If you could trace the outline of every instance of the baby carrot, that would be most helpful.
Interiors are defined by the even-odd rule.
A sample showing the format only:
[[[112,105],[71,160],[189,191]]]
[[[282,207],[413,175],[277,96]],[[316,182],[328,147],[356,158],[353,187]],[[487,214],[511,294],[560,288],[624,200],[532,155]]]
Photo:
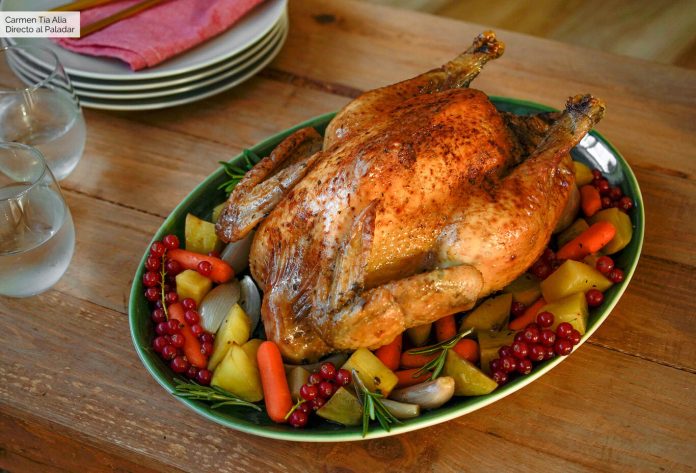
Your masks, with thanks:
[[[231,279],[234,275],[234,271],[228,263],[218,258],[205,255],[181,249],[167,250],[167,257],[179,263],[184,269],[197,270],[198,264],[203,261],[209,262],[212,267],[212,271],[208,277],[213,281],[217,283],[224,283]]]
[[[409,351],[406,351],[401,354],[401,358],[400,363],[401,368],[419,368],[431,361],[437,357],[437,353],[427,354],[414,354]]]
[[[413,368],[411,369],[401,370],[393,372],[396,374],[398,380],[397,384],[397,388],[407,387],[427,381],[431,374],[430,372],[426,371],[422,374],[416,377],[413,377],[415,373],[419,371],[419,368]]]
[[[444,341],[454,337],[457,333],[456,325],[454,315],[449,315],[435,321],[434,326],[435,326],[436,338],[438,342]]]
[[[285,417],[292,407],[293,403],[280,351],[275,343],[271,341],[265,341],[259,345],[257,352],[257,360],[265,402],[266,410],[269,416],[274,422],[281,423],[285,423]]]
[[[538,313],[543,306],[546,305],[546,301],[542,298],[540,298],[526,309],[526,311],[520,316],[513,320],[509,324],[509,329],[517,331],[517,330],[521,330],[526,327],[526,325],[535,321]]]
[[[374,353],[390,370],[395,370],[399,368],[402,346],[402,334],[399,334],[392,342],[377,349]]]
[[[454,346],[453,350],[462,358],[472,363],[478,362],[479,358],[479,347],[478,343],[474,340],[465,338],[461,340]]]
[[[598,221],[591,226],[575,238],[560,248],[557,254],[557,259],[566,259],[581,260],[588,255],[596,252],[609,243],[614,237],[616,233],[616,229],[609,221]]]
[[[593,215],[602,208],[601,199],[599,191],[594,186],[590,185],[585,185],[580,188],[581,200],[581,206],[585,215],[585,216],[589,217]]]
[[[181,327],[181,333],[184,338],[184,344],[183,349],[187,359],[194,366],[201,368],[205,368],[207,365],[207,361],[201,350],[201,346],[200,342],[186,322],[184,316],[185,310],[182,304],[177,302],[168,306],[169,318],[179,322]]]

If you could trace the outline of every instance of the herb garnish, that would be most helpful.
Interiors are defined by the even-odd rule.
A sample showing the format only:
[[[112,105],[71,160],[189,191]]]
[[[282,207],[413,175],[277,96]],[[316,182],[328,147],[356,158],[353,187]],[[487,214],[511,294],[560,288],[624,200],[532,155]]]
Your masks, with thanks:
[[[430,371],[431,373],[429,380],[433,380],[437,378],[444,367],[448,351],[454,347],[458,342],[466,336],[472,333],[474,329],[470,329],[461,333],[460,333],[449,339],[434,345],[424,348],[408,350],[408,353],[415,354],[432,354],[439,351],[438,356],[434,359],[422,366],[418,371],[413,374],[413,377],[416,378]]]
[[[256,404],[246,401],[231,393],[216,386],[205,386],[175,378],[176,385],[174,394],[177,396],[194,400],[213,402],[211,406],[213,409],[228,405],[234,405],[248,407],[261,411],[261,408]]]
[[[392,423],[402,423],[395,417],[394,417],[384,405],[381,400],[384,396],[382,394],[369,391],[360,378],[355,370],[352,370],[352,374],[356,393],[358,400],[362,406],[363,410],[362,419],[362,436],[364,437],[368,434],[370,420],[377,420],[384,430],[389,431]]]
[[[253,166],[262,159],[252,151],[245,148],[242,152],[244,160],[240,168],[228,162],[220,161],[219,162],[223,167],[226,174],[231,178],[223,183],[217,189],[223,189],[228,194],[230,194],[234,188],[244,176],[246,172],[250,170]]]

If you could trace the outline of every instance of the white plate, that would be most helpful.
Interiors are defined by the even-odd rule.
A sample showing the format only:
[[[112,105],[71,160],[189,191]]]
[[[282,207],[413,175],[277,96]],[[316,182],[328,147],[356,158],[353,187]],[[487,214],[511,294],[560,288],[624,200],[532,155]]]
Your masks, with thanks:
[[[69,76],[107,80],[121,80],[126,81],[161,78],[194,71],[228,59],[236,55],[268,33],[278,21],[286,10],[287,0],[266,0],[228,30],[198,46],[159,65],[140,71],[134,72],[123,62],[119,60],[78,54],[64,49],[45,38],[13,38],[12,43],[20,45],[42,46],[55,51]],[[67,0],[5,0],[0,7],[0,11],[43,11],[65,3]],[[47,67],[37,60],[38,64]]]
[[[128,100],[105,100],[84,98],[80,98],[81,104],[85,107],[107,110],[131,111],[160,109],[194,102],[215,95],[238,85],[252,77],[272,61],[280,51],[287,37],[287,28],[276,46],[266,57],[260,59],[257,63],[250,65],[248,69],[231,78],[227,78],[198,90],[169,97],[165,100],[161,99]]]
[[[189,81],[180,86],[168,87],[132,92],[104,92],[80,88],[73,82],[75,93],[81,98],[128,100],[134,100],[169,96],[197,90],[242,72],[248,67],[265,56],[275,48],[287,31],[287,23],[284,16],[278,30],[274,32],[269,42],[260,50],[245,61],[239,64],[234,64],[215,73],[204,76],[202,80]],[[26,63],[21,64],[13,63],[13,69],[17,72],[21,72],[24,77],[39,81],[41,73],[34,67]]]
[[[250,62],[257,56],[263,54],[261,51],[268,48],[270,44],[280,36],[282,28],[287,27],[287,14],[283,14],[277,23],[269,33],[236,56],[229,59],[195,71],[165,78],[136,81],[106,81],[70,76],[72,85],[87,94],[87,90],[100,91],[129,92],[137,92],[168,87],[185,84],[203,79],[226,70],[235,65],[241,67]],[[21,51],[15,57],[17,66],[34,74],[45,74],[47,70],[35,62],[34,58]],[[5,38],[2,43],[13,44],[13,39]]]

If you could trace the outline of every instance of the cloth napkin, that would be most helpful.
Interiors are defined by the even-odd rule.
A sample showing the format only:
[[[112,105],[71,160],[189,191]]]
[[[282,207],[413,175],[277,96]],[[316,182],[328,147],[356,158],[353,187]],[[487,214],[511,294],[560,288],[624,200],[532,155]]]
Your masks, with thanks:
[[[263,0],[171,0],[111,25],[84,38],[61,38],[55,40],[57,44],[76,53],[117,58],[125,62],[134,70],[150,67],[191,48],[228,29]],[[85,26],[140,2],[142,0],[124,0],[86,10],[81,13],[81,24]]]

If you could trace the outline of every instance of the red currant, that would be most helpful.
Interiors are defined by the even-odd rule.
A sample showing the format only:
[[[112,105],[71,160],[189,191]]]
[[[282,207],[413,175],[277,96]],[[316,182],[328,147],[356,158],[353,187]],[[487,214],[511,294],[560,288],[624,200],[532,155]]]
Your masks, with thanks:
[[[520,331],[516,333],[514,337],[514,342],[524,342],[525,340],[523,331]]]
[[[173,304],[177,302],[178,302],[178,295],[175,291],[171,291],[166,293],[165,298],[165,302],[168,304]]]
[[[167,260],[165,263],[165,270],[168,276],[174,277],[175,276],[182,272],[183,269],[179,262],[178,262],[174,260]]]
[[[312,405],[312,409],[316,411],[325,405],[326,401],[327,400],[323,398],[318,396],[311,401]]]
[[[322,376],[318,373],[312,373],[308,378],[307,384],[310,385],[317,385],[323,381],[323,380]],[[343,370],[346,371],[348,370]]]
[[[336,382],[338,386],[346,386],[352,382],[352,378],[351,374],[348,370],[344,369],[339,369],[336,375],[335,382]]]
[[[630,197],[626,196],[624,196],[619,200],[619,204],[618,205],[621,210],[623,210],[627,212],[631,210],[632,209],[634,205],[633,201]]]
[[[196,380],[199,384],[204,385],[209,385],[212,379],[212,372],[207,369],[203,368],[199,370],[198,371],[196,375]]]
[[[198,337],[204,333],[204,331],[203,327],[199,324],[193,324],[195,325],[191,325],[190,329],[195,336]]]
[[[540,313],[537,316],[537,322],[540,327],[546,328],[550,327],[554,324],[555,318],[553,314],[549,312],[545,311]]]
[[[176,357],[177,353],[177,352],[176,348],[172,345],[171,344],[167,344],[162,348],[161,353],[162,358],[166,360],[171,360]]]
[[[596,182],[596,187],[601,195],[603,196],[607,196],[609,194],[611,187],[607,179],[601,179]]]
[[[589,289],[585,295],[587,303],[589,307],[597,307],[603,303],[604,299],[603,293],[596,289]]]
[[[526,375],[530,373],[531,373],[533,367],[532,362],[528,359],[518,360],[517,368],[516,371],[521,374]]]
[[[522,315],[523,315],[527,308],[525,304],[522,303],[517,301],[513,301],[511,307],[511,317],[516,318]]]
[[[531,348],[529,352],[529,359],[533,361],[543,361],[546,353],[546,349],[543,345],[539,344],[534,344]]]
[[[601,205],[602,209],[606,209],[611,207],[612,206],[612,202],[611,198],[607,196],[603,196],[602,198],[601,196]]]
[[[497,371],[503,369],[501,368],[502,364],[501,361],[499,358],[495,359],[494,359],[489,362],[489,367],[491,372]]]
[[[160,308],[157,308],[153,310],[151,317],[153,322],[156,324],[167,321],[166,320],[166,316],[164,310]]]
[[[184,298],[181,302],[183,307],[187,310],[195,310],[197,307],[196,302],[191,298]]]
[[[161,299],[157,298],[159,299],[154,302],[154,304],[155,308],[160,309],[164,308],[163,307],[163,305]]]
[[[171,361],[170,365],[171,369],[176,373],[184,373],[189,369],[190,365],[188,361],[185,356],[177,356]]]
[[[614,268],[609,272],[608,277],[612,282],[617,283],[621,283],[624,279],[625,276],[623,271],[619,268]]]
[[[322,363],[320,367],[319,372],[323,378],[323,379],[328,380],[334,380],[337,372],[335,365],[330,362]]]
[[[181,348],[184,346],[185,342],[184,336],[180,333],[175,333],[170,336],[171,341],[170,343],[176,348]]]
[[[609,195],[612,200],[618,200],[622,198],[623,197],[623,193],[621,189],[621,188],[614,186],[615,187],[611,187]]]
[[[179,321],[172,319],[170,319],[167,323],[168,327],[167,328],[167,332],[170,336],[181,331],[181,326]]]
[[[516,364],[516,359],[513,357],[502,357],[504,358],[500,358],[500,369],[505,372],[509,373],[513,372],[516,368],[517,362]]]
[[[497,370],[492,372],[492,378],[498,385],[502,385],[508,382],[508,377],[507,373],[501,370]]]
[[[591,171],[593,176],[593,180],[596,181],[600,179],[602,179],[603,176],[600,170],[594,169]]]
[[[513,356],[513,352],[511,347],[509,346],[503,346],[499,348],[498,353],[499,357],[501,358],[507,356]]]
[[[185,311],[184,318],[187,324],[192,325],[198,324],[200,321],[200,316],[198,312],[195,310],[191,309]]]
[[[317,385],[311,385],[305,384],[301,386],[299,393],[302,398],[308,401],[315,399],[319,394],[319,390]]]
[[[562,356],[566,356],[572,352],[573,345],[569,340],[565,339],[560,339],[555,342],[554,351],[557,355]]]
[[[327,381],[322,381],[318,386],[318,395],[328,400],[333,394],[334,392],[334,386],[331,382]]]
[[[213,343],[209,342],[205,342],[201,343],[201,352],[204,356],[209,357],[211,356],[214,350],[214,346]]]
[[[159,271],[161,267],[161,258],[158,257],[153,255],[151,255],[147,257],[145,264],[145,268],[150,271]]]
[[[545,346],[553,346],[555,342],[556,338],[556,333],[549,329],[544,329],[541,331],[540,338],[540,343]]]
[[[548,248],[548,247],[544,249],[544,251],[541,256],[541,260],[542,260],[548,263],[552,263],[556,260],[556,256],[554,251],[550,248]]]
[[[211,333],[205,332],[199,336],[199,339],[201,343],[207,343],[205,342],[214,343],[214,337]]]
[[[144,273],[142,278],[143,284],[146,287],[153,287],[160,283],[160,275],[157,273],[153,271],[149,271],[145,273]]]
[[[200,261],[197,266],[197,270],[201,275],[205,276],[209,276],[212,272],[212,265],[210,262],[206,261]]]
[[[150,251],[151,255],[160,257],[164,255],[166,249],[165,245],[161,242],[159,241],[155,241],[151,246]]]
[[[167,334],[168,334],[168,328],[169,326],[167,322],[159,322],[155,327],[155,331],[158,335],[163,336]]]
[[[529,324],[523,332],[524,341],[529,344],[538,343],[540,335],[540,330],[536,324]]]
[[[580,340],[581,340],[582,336],[578,330],[574,329],[575,330],[572,330],[568,337],[568,339],[574,346],[579,344]]]
[[[186,370],[185,376],[189,379],[193,379],[197,376],[198,370],[199,369],[192,365],[191,365],[187,371]]]
[[[207,256],[213,257],[216,258],[220,258],[220,254],[216,251],[210,251],[212,252],[208,252]]]
[[[573,327],[570,323],[566,322],[562,322],[557,326],[556,331],[557,338],[564,339],[566,339],[570,333],[574,328]]]
[[[304,412],[297,409],[291,413],[288,419],[289,424],[295,428],[299,428],[303,427],[307,424],[309,416]]]
[[[153,348],[157,353],[161,353],[162,349],[168,344],[166,339],[162,336],[157,336],[159,337],[155,337],[152,344]]]
[[[151,302],[153,302],[157,301],[160,297],[160,289],[157,287],[150,287],[146,289],[144,294],[146,299]]]
[[[529,348],[528,344],[523,341],[517,342],[517,341],[512,344],[511,349],[515,358],[519,359],[523,359],[527,357],[529,353]],[[509,357],[504,357],[503,360],[507,359]]]
[[[170,234],[168,235],[167,235],[163,238],[162,242],[167,249],[170,250],[178,249],[180,244],[179,239],[176,235]]]
[[[555,357],[555,353],[554,346],[548,346],[550,347],[546,347],[546,354],[544,358],[544,360],[548,360],[553,358]]]
[[[544,261],[536,261],[532,266],[530,270],[533,275],[542,280],[546,279],[553,271],[553,267]]]
[[[312,408],[309,402],[303,402],[298,405],[297,410],[298,410],[305,413],[305,414],[309,414],[311,412]]]
[[[597,270],[606,276],[614,267],[614,262],[612,258],[608,256],[602,256],[597,259],[595,266]]]

